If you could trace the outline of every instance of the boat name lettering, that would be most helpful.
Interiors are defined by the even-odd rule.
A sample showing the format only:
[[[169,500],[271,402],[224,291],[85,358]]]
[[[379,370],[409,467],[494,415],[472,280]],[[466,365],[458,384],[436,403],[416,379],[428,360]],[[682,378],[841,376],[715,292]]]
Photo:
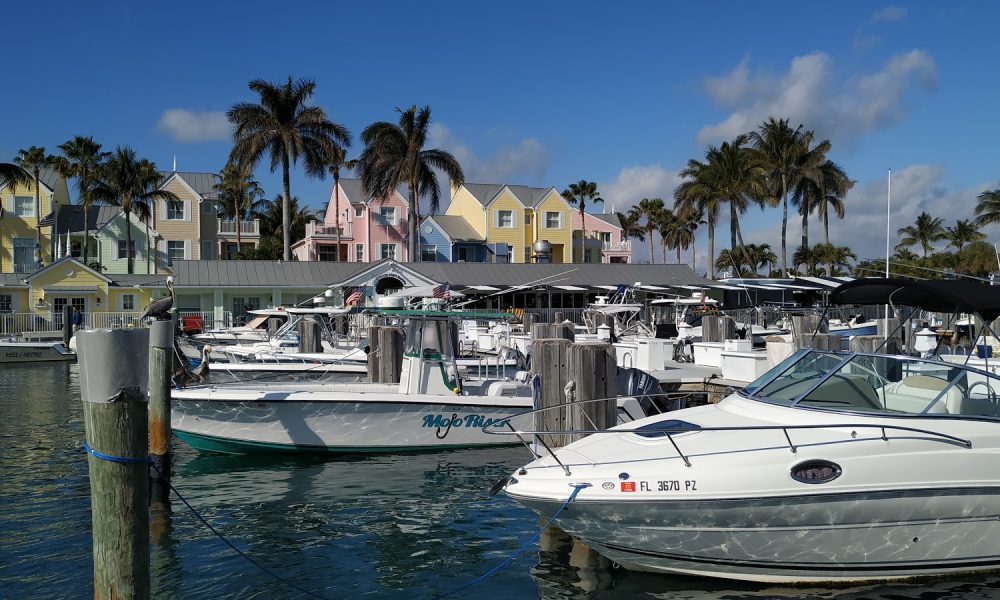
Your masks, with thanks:
[[[500,427],[506,425],[506,420],[489,418],[483,415],[467,415],[463,417],[453,413],[449,416],[439,414],[425,415],[423,418],[422,427],[429,428],[437,428],[436,435],[439,439],[445,438],[452,428],[458,428],[462,427],[469,428]]]
[[[42,352],[7,352],[4,354],[5,358],[42,358]]]

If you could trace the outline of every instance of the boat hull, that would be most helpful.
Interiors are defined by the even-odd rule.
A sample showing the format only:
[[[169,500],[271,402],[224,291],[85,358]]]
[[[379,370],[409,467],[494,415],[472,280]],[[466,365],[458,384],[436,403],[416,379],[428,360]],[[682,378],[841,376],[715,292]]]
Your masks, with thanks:
[[[717,500],[614,502],[587,502],[585,489],[557,524],[615,562],[633,570],[708,576],[765,582],[850,582],[938,576],[1000,568],[1000,487],[923,489]],[[563,503],[511,496],[546,517],[554,514]]]
[[[179,438],[198,450],[223,453],[326,452],[391,452],[502,445],[519,442],[506,436],[489,435],[482,430],[484,426],[502,427],[506,419],[525,410],[524,402],[508,402],[513,398],[498,398],[495,404],[434,401],[397,401],[387,397],[383,399],[359,400],[360,394],[338,400],[315,401],[294,399],[237,401],[178,398],[187,391],[174,394],[171,425]]]
[[[17,363],[67,361],[76,361],[76,354],[63,348],[62,343],[48,343],[12,342],[6,343],[0,342],[0,364]]]

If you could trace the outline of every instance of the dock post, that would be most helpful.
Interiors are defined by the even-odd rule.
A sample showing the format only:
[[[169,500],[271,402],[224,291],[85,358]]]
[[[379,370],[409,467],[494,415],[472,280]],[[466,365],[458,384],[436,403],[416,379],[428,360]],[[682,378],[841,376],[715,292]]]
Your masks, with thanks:
[[[556,324],[561,324],[564,320],[564,313],[561,311],[555,311],[554,314],[554,318],[553,323]]]
[[[311,318],[305,318],[298,324],[299,336],[299,353],[311,353],[313,354],[322,352],[322,337],[320,324]]]
[[[574,381],[572,400],[575,404],[570,412],[570,428],[574,430],[605,430],[617,424],[617,402],[616,398],[617,374],[616,350],[612,344],[603,342],[579,342],[568,346],[567,369]],[[580,439],[590,434],[569,434],[568,443]]]
[[[401,376],[403,353],[403,333],[401,329],[396,327],[380,327],[378,335],[379,340],[378,344],[379,352],[377,360],[378,364],[377,383],[399,383]]]
[[[267,331],[268,337],[273,337],[278,330],[284,322],[282,318],[276,317],[271,317],[267,319]]]
[[[561,338],[534,339],[532,346],[532,369],[539,378],[539,394],[536,400],[536,409],[547,409],[535,415],[534,430],[539,431],[548,431],[561,432],[569,428],[568,407],[550,408],[565,404],[566,400],[564,389],[570,376],[567,363],[567,356],[571,341]],[[538,436],[551,448],[565,446],[567,436],[561,433]],[[537,323],[534,328],[541,326]]]
[[[114,457],[137,460],[134,462],[115,462],[89,455],[88,462],[92,512],[93,580],[95,598],[150,598],[149,499],[147,403],[147,368],[150,330],[143,328],[125,329],[80,331],[78,342],[78,358],[86,440],[91,451]]]
[[[150,495],[154,501],[165,501],[169,494],[168,482],[171,465],[170,447],[171,433],[171,377],[173,363],[174,321],[158,320],[152,322],[149,331],[148,390],[149,401],[148,411],[149,457],[152,462],[149,471],[151,486]]]
[[[369,326],[367,329],[367,344],[368,348],[367,365],[368,381],[374,383],[379,381],[379,336],[380,326]]]
[[[64,305],[63,315],[62,340],[64,347],[69,348],[70,340],[73,334],[73,323],[72,325],[73,307],[69,304]]]

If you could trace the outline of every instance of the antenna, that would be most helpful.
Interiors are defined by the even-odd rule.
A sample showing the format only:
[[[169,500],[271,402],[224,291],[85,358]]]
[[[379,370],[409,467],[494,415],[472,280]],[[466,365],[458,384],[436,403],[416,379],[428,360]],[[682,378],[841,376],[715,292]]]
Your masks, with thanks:
[[[176,155],[174,155],[173,160],[173,172],[177,172],[177,164]]]

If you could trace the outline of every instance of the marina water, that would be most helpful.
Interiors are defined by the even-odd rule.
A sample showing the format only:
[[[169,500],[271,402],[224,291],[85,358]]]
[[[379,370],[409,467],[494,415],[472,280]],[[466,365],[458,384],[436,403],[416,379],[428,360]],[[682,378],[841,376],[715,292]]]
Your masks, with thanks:
[[[538,517],[504,497],[486,495],[491,483],[529,460],[524,447],[399,455],[349,456],[245,457],[198,454],[177,441],[174,445],[174,482],[183,495],[231,541],[272,570],[321,596],[340,598],[433,598],[463,586],[507,558],[540,528]],[[43,364],[0,367],[0,599],[93,597],[89,489],[86,455],[79,449],[84,437],[77,365]],[[616,568],[557,531],[551,531],[499,573],[453,598],[530,598],[1000,598],[1000,576],[836,589],[772,587],[715,580],[632,573]],[[156,517],[151,556],[153,592],[155,598],[295,598],[303,596],[258,570],[218,540],[174,498],[172,514]]]

